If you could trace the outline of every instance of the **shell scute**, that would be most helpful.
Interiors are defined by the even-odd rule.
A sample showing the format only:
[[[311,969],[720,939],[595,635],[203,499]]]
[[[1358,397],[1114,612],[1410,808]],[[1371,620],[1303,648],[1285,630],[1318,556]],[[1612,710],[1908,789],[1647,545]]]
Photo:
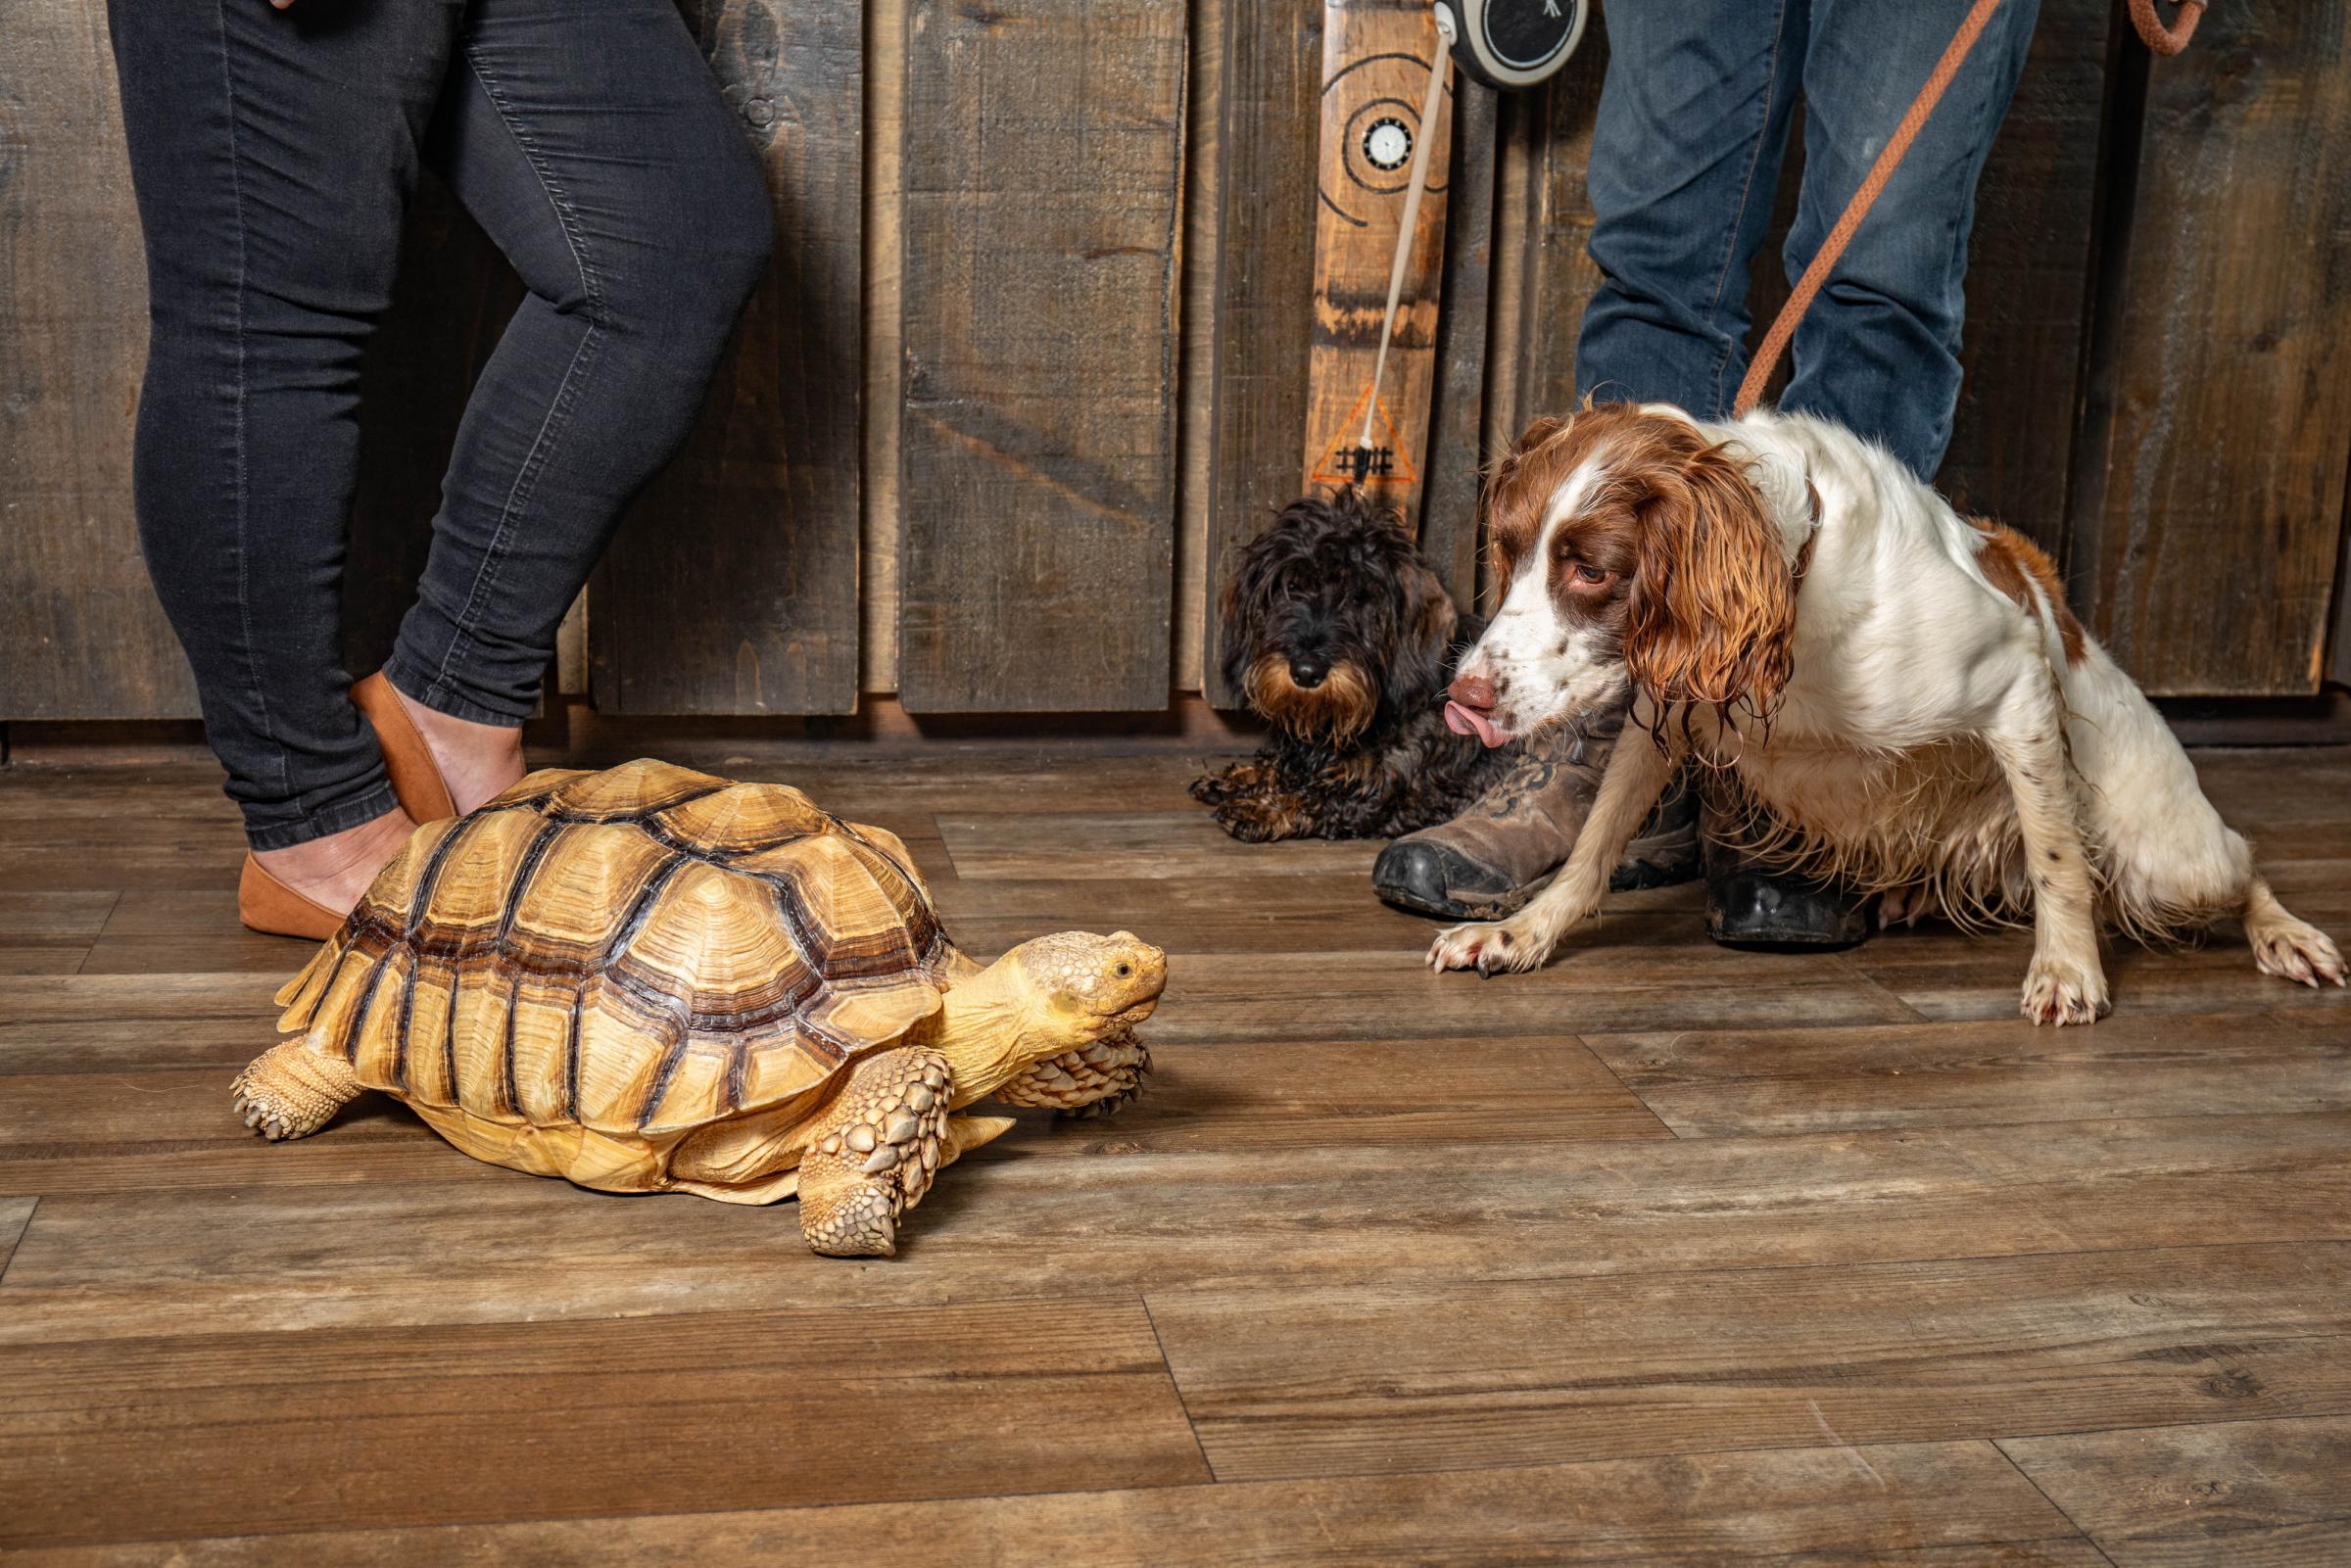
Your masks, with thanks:
[[[651,759],[639,760],[598,773],[584,774],[565,781],[539,800],[538,809],[546,815],[578,822],[605,822],[647,818],[696,797],[730,788],[729,781]]]
[[[834,830],[834,820],[799,791],[784,785],[736,784],[717,791],[703,794],[651,814],[648,826],[675,841],[692,844],[704,851],[726,857],[771,849]]]
[[[784,785],[737,784],[661,763],[639,762],[599,774],[553,771],[531,776],[491,808],[421,832],[338,935],[283,994],[291,1026],[310,1028],[313,1048],[348,1049],[363,1085],[393,1091],[445,1121],[457,1115],[535,1138],[569,1125],[625,1145],[808,1096],[849,1061],[897,1041],[939,1006],[939,991],[962,966],[893,834],[839,821]]]

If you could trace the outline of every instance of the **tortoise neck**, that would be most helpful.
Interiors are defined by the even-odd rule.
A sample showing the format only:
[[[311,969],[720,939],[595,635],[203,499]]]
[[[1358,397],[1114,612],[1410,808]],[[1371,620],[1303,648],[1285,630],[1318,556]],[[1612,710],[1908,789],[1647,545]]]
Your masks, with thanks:
[[[933,1017],[929,1046],[946,1056],[951,1073],[950,1105],[957,1110],[985,1096],[1060,1047],[1042,1040],[1040,998],[1021,965],[1017,948],[984,970],[958,982],[942,996],[941,1010]]]

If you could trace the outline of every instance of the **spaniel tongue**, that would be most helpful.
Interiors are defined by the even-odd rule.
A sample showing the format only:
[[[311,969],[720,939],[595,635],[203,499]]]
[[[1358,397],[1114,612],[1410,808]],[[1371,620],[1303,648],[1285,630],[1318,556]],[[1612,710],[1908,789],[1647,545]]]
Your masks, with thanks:
[[[1444,709],[1445,722],[1453,732],[1460,735],[1476,735],[1483,744],[1490,748],[1501,746],[1512,738],[1511,734],[1498,726],[1486,715],[1465,707],[1457,701],[1448,700]]]

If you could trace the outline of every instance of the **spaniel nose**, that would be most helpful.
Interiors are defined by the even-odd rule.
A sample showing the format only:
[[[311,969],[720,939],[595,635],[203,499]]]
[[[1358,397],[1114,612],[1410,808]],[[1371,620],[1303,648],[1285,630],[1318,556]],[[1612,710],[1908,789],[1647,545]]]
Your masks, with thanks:
[[[1311,655],[1293,656],[1289,663],[1289,671],[1293,684],[1300,689],[1312,689],[1319,687],[1327,677],[1328,665],[1325,659]]]
[[[1483,676],[1462,676],[1453,682],[1449,689],[1450,698],[1463,708],[1481,714],[1490,714],[1497,704],[1498,696],[1493,681]]]

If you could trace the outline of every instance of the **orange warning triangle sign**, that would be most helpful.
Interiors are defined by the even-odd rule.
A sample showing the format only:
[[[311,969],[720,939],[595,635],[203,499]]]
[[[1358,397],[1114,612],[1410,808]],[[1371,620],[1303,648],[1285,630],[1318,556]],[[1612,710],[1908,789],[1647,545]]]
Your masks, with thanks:
[[[1365,411],[1372,391],[1367,383],[1334,440],[1330,443],[1309,476],[1309,483],[1333,485],[1415,484],[1417,480],[1405,443],[1399,435],[1385,400],[1381,398],[1372,426],[1372,446],[1367,450],[1360,445]]]

